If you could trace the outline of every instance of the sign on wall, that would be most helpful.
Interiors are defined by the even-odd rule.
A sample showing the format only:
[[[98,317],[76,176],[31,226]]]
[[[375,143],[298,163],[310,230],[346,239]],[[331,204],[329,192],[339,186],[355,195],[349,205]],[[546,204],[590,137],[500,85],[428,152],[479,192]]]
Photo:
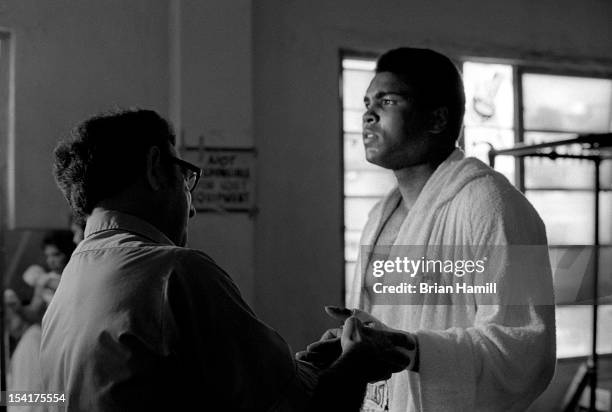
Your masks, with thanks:
[[[202,170],[202,176],[198,185],[194,191],[192,200],[197,211],[240,212],[254,213],[255,207],[255,151],[251,148],[229,148],[207,147],[202,149],[194,148],[187,148],[185,159],[200,166]]]

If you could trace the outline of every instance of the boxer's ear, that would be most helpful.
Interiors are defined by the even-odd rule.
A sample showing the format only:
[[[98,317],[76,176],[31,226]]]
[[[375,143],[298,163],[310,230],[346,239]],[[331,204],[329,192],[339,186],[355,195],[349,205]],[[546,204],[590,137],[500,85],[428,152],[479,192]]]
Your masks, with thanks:
[[[430,124],[429,131],[433,134],[439,134],[445,131],[447,127],[448,123],[448,107],[442,106],[431,111],[430,116]]]

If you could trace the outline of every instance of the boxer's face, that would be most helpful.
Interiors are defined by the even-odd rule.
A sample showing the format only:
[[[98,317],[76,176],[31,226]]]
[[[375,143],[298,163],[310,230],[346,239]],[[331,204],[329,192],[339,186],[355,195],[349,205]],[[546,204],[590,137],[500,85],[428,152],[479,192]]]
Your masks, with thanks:
[[[376,74],[369,86],[364,99],[366,111],[363,116],[363,139],[367,161],[388,169],[396,170],[415,165],[425,163],[429,160],[430,147],[426,124],[426,113],[419,108],[411,86],[394,74],[389,72],[381,72]]]

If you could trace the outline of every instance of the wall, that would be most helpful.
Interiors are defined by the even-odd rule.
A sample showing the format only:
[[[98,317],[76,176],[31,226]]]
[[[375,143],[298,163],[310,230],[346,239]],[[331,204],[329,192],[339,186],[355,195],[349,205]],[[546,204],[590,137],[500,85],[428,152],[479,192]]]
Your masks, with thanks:
[[[126,107],[135,105],[154,109],[171,118],[184,144],[194,145],[203,134],[208,145],[252,147],[251,13],[249,0],[223,1],[130,0],[80,1],[60,0],[51,2],[1,0],[0,5],[0,27],[9,32],[15,52],[15,133],[9,136],[13,154],[8,154],[8,199],[1,199],[8,205],[9,223],[16,230],[6,233],[7,267],[13,280],[39,255],[40,230],[55,227],[66,227],[68,209],[52,179],[50,161],[57,139],[89,115],[117,106]],[[206,251],[230,272],[241,288],[247,300],[252,301],[253,267],[253,221],[246,215],[199,214],[190,225],[190,246]]]
[[[168,64],[167,5],[165,0],[136,0],[80,1],[56,0],[49,2],[30,0],[3,0],[0,4],[0,26],[9,30],[15,51],[15,127],[12,142],[14,156],[9,164],[9,224],[16,228],[40,228],[52,226],[66,226],[67,207],[55,187],[50,170],[51,153],[58,138],[87,116],[116,105],[127,106],[137,105],[158,110],[165,115],[168,107]]]
[[[51,171],[52,152],[57,140],[87,116],[116,106],[127,107],[136,105],[157,110],[166,116],[168,109],[168,16],[166,0],[146,0],[70,1],[0,0],[0,30],[8,35],[13,57],[14,82],[12,86],[14,117],[5,120],[6,101],[2,103],[3,113],[0,123],[2,127],[0,150],[3,183],[8,189],[1,192],[2,209],[12,230],[2,235],[6,253],[4,268],[5,281],[18,291],[22,290],[21,273],[30,264],[42,262],[41,249],[42,230],[52,228],[67,228],[68,207],[54,183]]]
[[[255,293],[257,311],[298,349],[316,337],[329,324],[322,310],[323,305],[341,303],[343,267],[342,256],[342,188],[340,122],[340,105],[338,91],[339,49],[377,52],[402,45],[431,47],[455,55],[487,56],[534,61],[550,60],[559,65],[577,65],[588,67],[612,66],[612,3],[598,0],[578,2],[568,0],[535,2],[524,0],[510,2],[477,0],[460,1],[389,0],[379,3],[364,0],[312,1],[263,0],[254,2],[254,117],[256,145],[260,154],[258,171],[260,210],[255,229]]]
[[[252,67],[251,0],[209,0],[205,1],[193,0],[176,1],[172,0],[170,4],[171,71],[170,110],[174,124],[179,128],[186,146],[197,146],[200,136],[204,137],[206,146],[241,147],[253,147],[252,112]],[[222,214],[206,212],[198,214],[190,224],[189,246],[206,251],[230,274],[239,286],[244,297],[251,304],[253,300],[254,250],[254,220],[245,213]]]

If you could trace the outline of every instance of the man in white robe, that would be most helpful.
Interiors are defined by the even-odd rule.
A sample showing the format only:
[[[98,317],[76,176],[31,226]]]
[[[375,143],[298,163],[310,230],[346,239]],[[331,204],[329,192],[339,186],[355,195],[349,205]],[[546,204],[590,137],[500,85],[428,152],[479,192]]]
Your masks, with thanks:
[[[503,176],[476,159],[466,157],[455,145],[462,126],[465,101],[461,76],[449,58],[431,50],[402,48],[389,51],[379,58],[375,75],[364,97],[366,110],[363,116],[363,138],[367,161],[394,171],[398,185],[371,211],[362,235],[360,254],[353,286],[347,293],[347,308],[359,308],[352,312],[328,308],[330,314],[341,319],[353,313],[375,327],[401,330],[407,335],[411,352],[404,369],[389,380],[370,385],[363,406],[363,411],[523,411],[546,388],[555,370],[555,323],[551,272],[546,249],[547,240],[543,223],[531,204]],[[466,259],[466,249],[472,257],[492,255],[481,276],[496,287],[495,293],[451,294],[379,294],[383,285],[399,285],[390,275],[372,275],[373,252],[391,262],[407,256],[417,259],[431,257],[455,263]],[[310,352],[302,357],[320,364],[330,340],[309,346]],[[419,282],[425,278],[422,269],[416,276],[400,278]]]

